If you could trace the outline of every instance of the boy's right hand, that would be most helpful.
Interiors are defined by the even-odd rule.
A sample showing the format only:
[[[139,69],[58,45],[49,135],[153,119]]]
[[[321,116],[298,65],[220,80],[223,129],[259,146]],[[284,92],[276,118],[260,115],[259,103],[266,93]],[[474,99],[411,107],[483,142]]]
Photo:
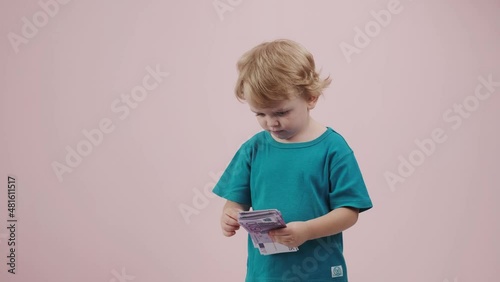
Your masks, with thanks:
[[[228,207],[223,210],[223,213],[221,219],[221,225],[222,231],[224,236],[229,237],[230,237],[236,234],[236,231],[240,228],[240,224],[238,222],[238,213],[244,210],[232,207]]]

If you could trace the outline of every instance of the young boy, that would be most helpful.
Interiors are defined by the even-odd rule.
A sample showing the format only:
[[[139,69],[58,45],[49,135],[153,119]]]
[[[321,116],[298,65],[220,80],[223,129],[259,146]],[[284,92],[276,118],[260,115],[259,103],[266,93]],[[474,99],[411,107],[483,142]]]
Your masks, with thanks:
[[[311,118],[309,113],[315,106],[322,92],[331,82],[330,78],[320,79],[315,67],[313,56],[298,43],[288,40],[278,40],[260,44],[244,54],[237,63],[239,75],[235,90],[237,98],[248,103],[250,110],[254,112],[263,131],[255,135],[241,146],[212,191],[227,200],[221,218],[222,233],[226,236],[233,236],[239,228],[238,213],[245,210],[279,209],[288,226],[268,232],[274,241],[290,247],[299,247],[299,251],[262,256],[249,239],[246,281],[324,281],[347,282],[346,264],[343,255],[342,232],[355,224],[359,213],[371,208],[372,204],[359,168],[352,151],[341,135]]]

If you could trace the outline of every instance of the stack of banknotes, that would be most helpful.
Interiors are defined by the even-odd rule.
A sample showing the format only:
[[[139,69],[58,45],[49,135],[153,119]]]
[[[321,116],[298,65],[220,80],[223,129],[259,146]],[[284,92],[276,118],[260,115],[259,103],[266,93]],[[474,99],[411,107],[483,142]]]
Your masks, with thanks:
[[[259,249],[261,255],[267,255],[288,252],[294,252],[298,251],[298,247],[289,247],[279,243],[274,242],[269,236],[268,233],[270,230],[287,227],[280,212],[275,209],[270,209],[266,210],[244,211],[239,213],[238,222],[246,230],[247,230],[252,240],[254,247]]]

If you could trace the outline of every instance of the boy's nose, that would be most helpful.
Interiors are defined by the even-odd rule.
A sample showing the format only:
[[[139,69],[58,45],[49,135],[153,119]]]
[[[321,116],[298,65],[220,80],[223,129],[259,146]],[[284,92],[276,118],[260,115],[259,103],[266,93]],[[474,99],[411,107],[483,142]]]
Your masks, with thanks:
[[[267,123],[268,127],[275,127],[279,125],[279,123],[277,119],[275,118],[268,118]]]

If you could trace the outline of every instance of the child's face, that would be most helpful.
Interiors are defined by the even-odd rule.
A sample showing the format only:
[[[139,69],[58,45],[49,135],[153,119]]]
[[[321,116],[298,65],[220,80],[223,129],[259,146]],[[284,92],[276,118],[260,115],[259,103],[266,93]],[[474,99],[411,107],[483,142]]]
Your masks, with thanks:
[[[249,104],[251,111],[255,113],[258,121],[261,127],[272,134],[275,139],[284,142],[301,142],[300,137],[306,135],[310,119],[309,114],[309,110],[315,107],[317,99],[307,101],[303,98],[298,97],[280,102],[275,106],[267,108],[260,108]]]

